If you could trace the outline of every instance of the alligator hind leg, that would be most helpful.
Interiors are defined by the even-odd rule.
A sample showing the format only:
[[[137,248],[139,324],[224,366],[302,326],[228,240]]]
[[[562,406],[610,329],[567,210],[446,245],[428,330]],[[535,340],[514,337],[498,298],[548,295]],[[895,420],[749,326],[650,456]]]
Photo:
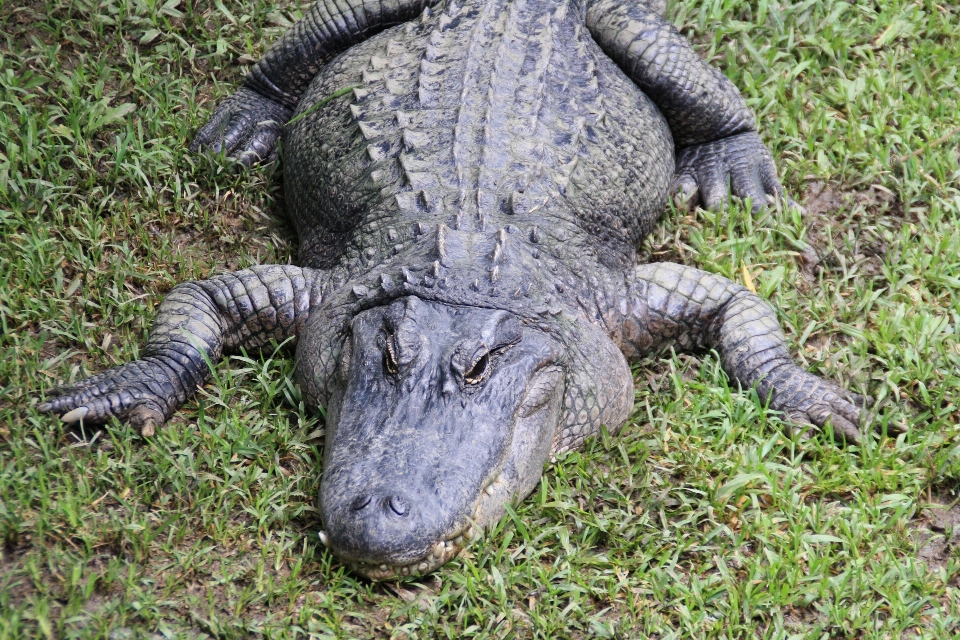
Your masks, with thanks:
[[[771,408],[783,412],[792,422],[824,428],[831,427],[836,436],[853,443],[859,442],[861,413],[864,398],[806,371],[793,362],[773,309],[761,298],[747,289],[724,278],[690,267],[669,263],[639,265],[628,279],[626,293],[610,320],[615,324],[613,336],[628,359],[633,360],[674,346],[685,351],[715,349],[719,353],[724,370],[744,388],[756,388],[761,399],[769,401]]]
[[[679,205],[691,206],[699,203],[708,208],[724,207],[728,200],[728,191],[738,198],[752,200],[754,211],[785,196],[771,155],[757,133],[756,118],[735,86],[724,75],[701,60],[689,43],[674,27],[644,4],[625,0],[588,0],[585,18],[587,27],[600,48],[656,103],[665,117],[673,134],[677,152],[677,171],[673,186]]]
[[[203,281],[184,283],[174,288],[161,305],[146,346],[140,359],[103,372],[77,384],[53,390],[38,408],[42,411],[58,414],[66,422],[104,423],[113,416],[139,427],[145,436],[152,435],[155,426],[164,423],[210,376],[209,365],[219,360],[222,354],[245,348],[252,349],[297,336],[306,322],[311,307],[320,301],[323,280],[321,271],[299,267],[270,265],[256,267]]]

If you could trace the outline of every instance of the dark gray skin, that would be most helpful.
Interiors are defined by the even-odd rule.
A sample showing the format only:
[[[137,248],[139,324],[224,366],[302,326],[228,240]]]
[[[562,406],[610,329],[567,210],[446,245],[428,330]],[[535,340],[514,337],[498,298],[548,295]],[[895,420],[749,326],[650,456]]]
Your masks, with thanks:
[[[422,0],[321,0],[257,64],[239,91],[222,103],[191,145],[252,163],[272,157],[281,135],[286,201],[299,234],[301,266],[263,266],[176,287],[164,301],[141,359],[55,392],[40,408],[71,422],[102,423],[113,417],[132,422],[148,436],[209,378],[208,364],[229,353],[296,337],[296,377],[309,404],[327,407],[325,461],[320,493],[324,543],[358,572],[375,579],[422,573],[440,566],[535,487],[551,454],[575,448],[605,425],[615,433],[629,417],[634,391],[628,362],[667,349],[719,352],[725,372],[792,420],[856,442],[863,399],[794,365],[771,307],[749,290],[701,270],[669,263],[636,265],[636,248],[661,214],[671,190],[710,206],[723,206],[729,194],[761,204],[784,196],[770,155],[756,134],[755,119],[732,84],[700,60],[681,36],[652,10],[620,0],[470,0],[427,7]]]

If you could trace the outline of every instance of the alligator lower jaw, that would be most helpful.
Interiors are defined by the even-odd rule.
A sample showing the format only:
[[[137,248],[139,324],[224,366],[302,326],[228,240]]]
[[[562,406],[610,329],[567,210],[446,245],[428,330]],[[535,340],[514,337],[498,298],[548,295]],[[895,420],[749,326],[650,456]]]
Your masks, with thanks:
[[[468,543],[479,538],[482,534],[480,529],[469,526],[454,538],[438,542],[427,556],[412,563],[401,565],[377,564],[361,562],[353,562],[348,565],[351,570],[372,580],[381,581],[422,575],[433,571],[456,557]]]

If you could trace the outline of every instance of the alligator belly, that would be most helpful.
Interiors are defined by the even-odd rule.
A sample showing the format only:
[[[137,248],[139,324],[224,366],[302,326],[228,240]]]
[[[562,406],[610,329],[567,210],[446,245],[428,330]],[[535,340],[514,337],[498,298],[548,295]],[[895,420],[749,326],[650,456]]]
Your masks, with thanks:
[[[323,267],[345,261],[375,263],[400,250],[423,225],[443,222],[455,228],[539,224],[628,259],[662,210],[674,167],[673,145],[668,126],[657,108],[596,46],[573,7],[564,5],[546,15],[526,0],[496,0],[463,8],[452,2],[443,11],[385,31],[339,56],[319,71],[282,138],[286,202],[301,239],[301,262]]]

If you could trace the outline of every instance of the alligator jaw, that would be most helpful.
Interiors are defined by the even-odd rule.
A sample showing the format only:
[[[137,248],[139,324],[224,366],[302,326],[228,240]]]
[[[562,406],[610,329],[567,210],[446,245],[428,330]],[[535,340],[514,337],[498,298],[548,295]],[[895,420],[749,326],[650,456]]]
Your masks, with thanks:
[[[381,581],[397,579],[414,576],[424,575],[433,571],[453,559],[471,542],[478,539],[482,536],[482,529],[469,525],[453,538],[439,541],[428,555],[411,563],[402,565],[369,563],[360,561],[347,563],[351,570],[372,580]]]

